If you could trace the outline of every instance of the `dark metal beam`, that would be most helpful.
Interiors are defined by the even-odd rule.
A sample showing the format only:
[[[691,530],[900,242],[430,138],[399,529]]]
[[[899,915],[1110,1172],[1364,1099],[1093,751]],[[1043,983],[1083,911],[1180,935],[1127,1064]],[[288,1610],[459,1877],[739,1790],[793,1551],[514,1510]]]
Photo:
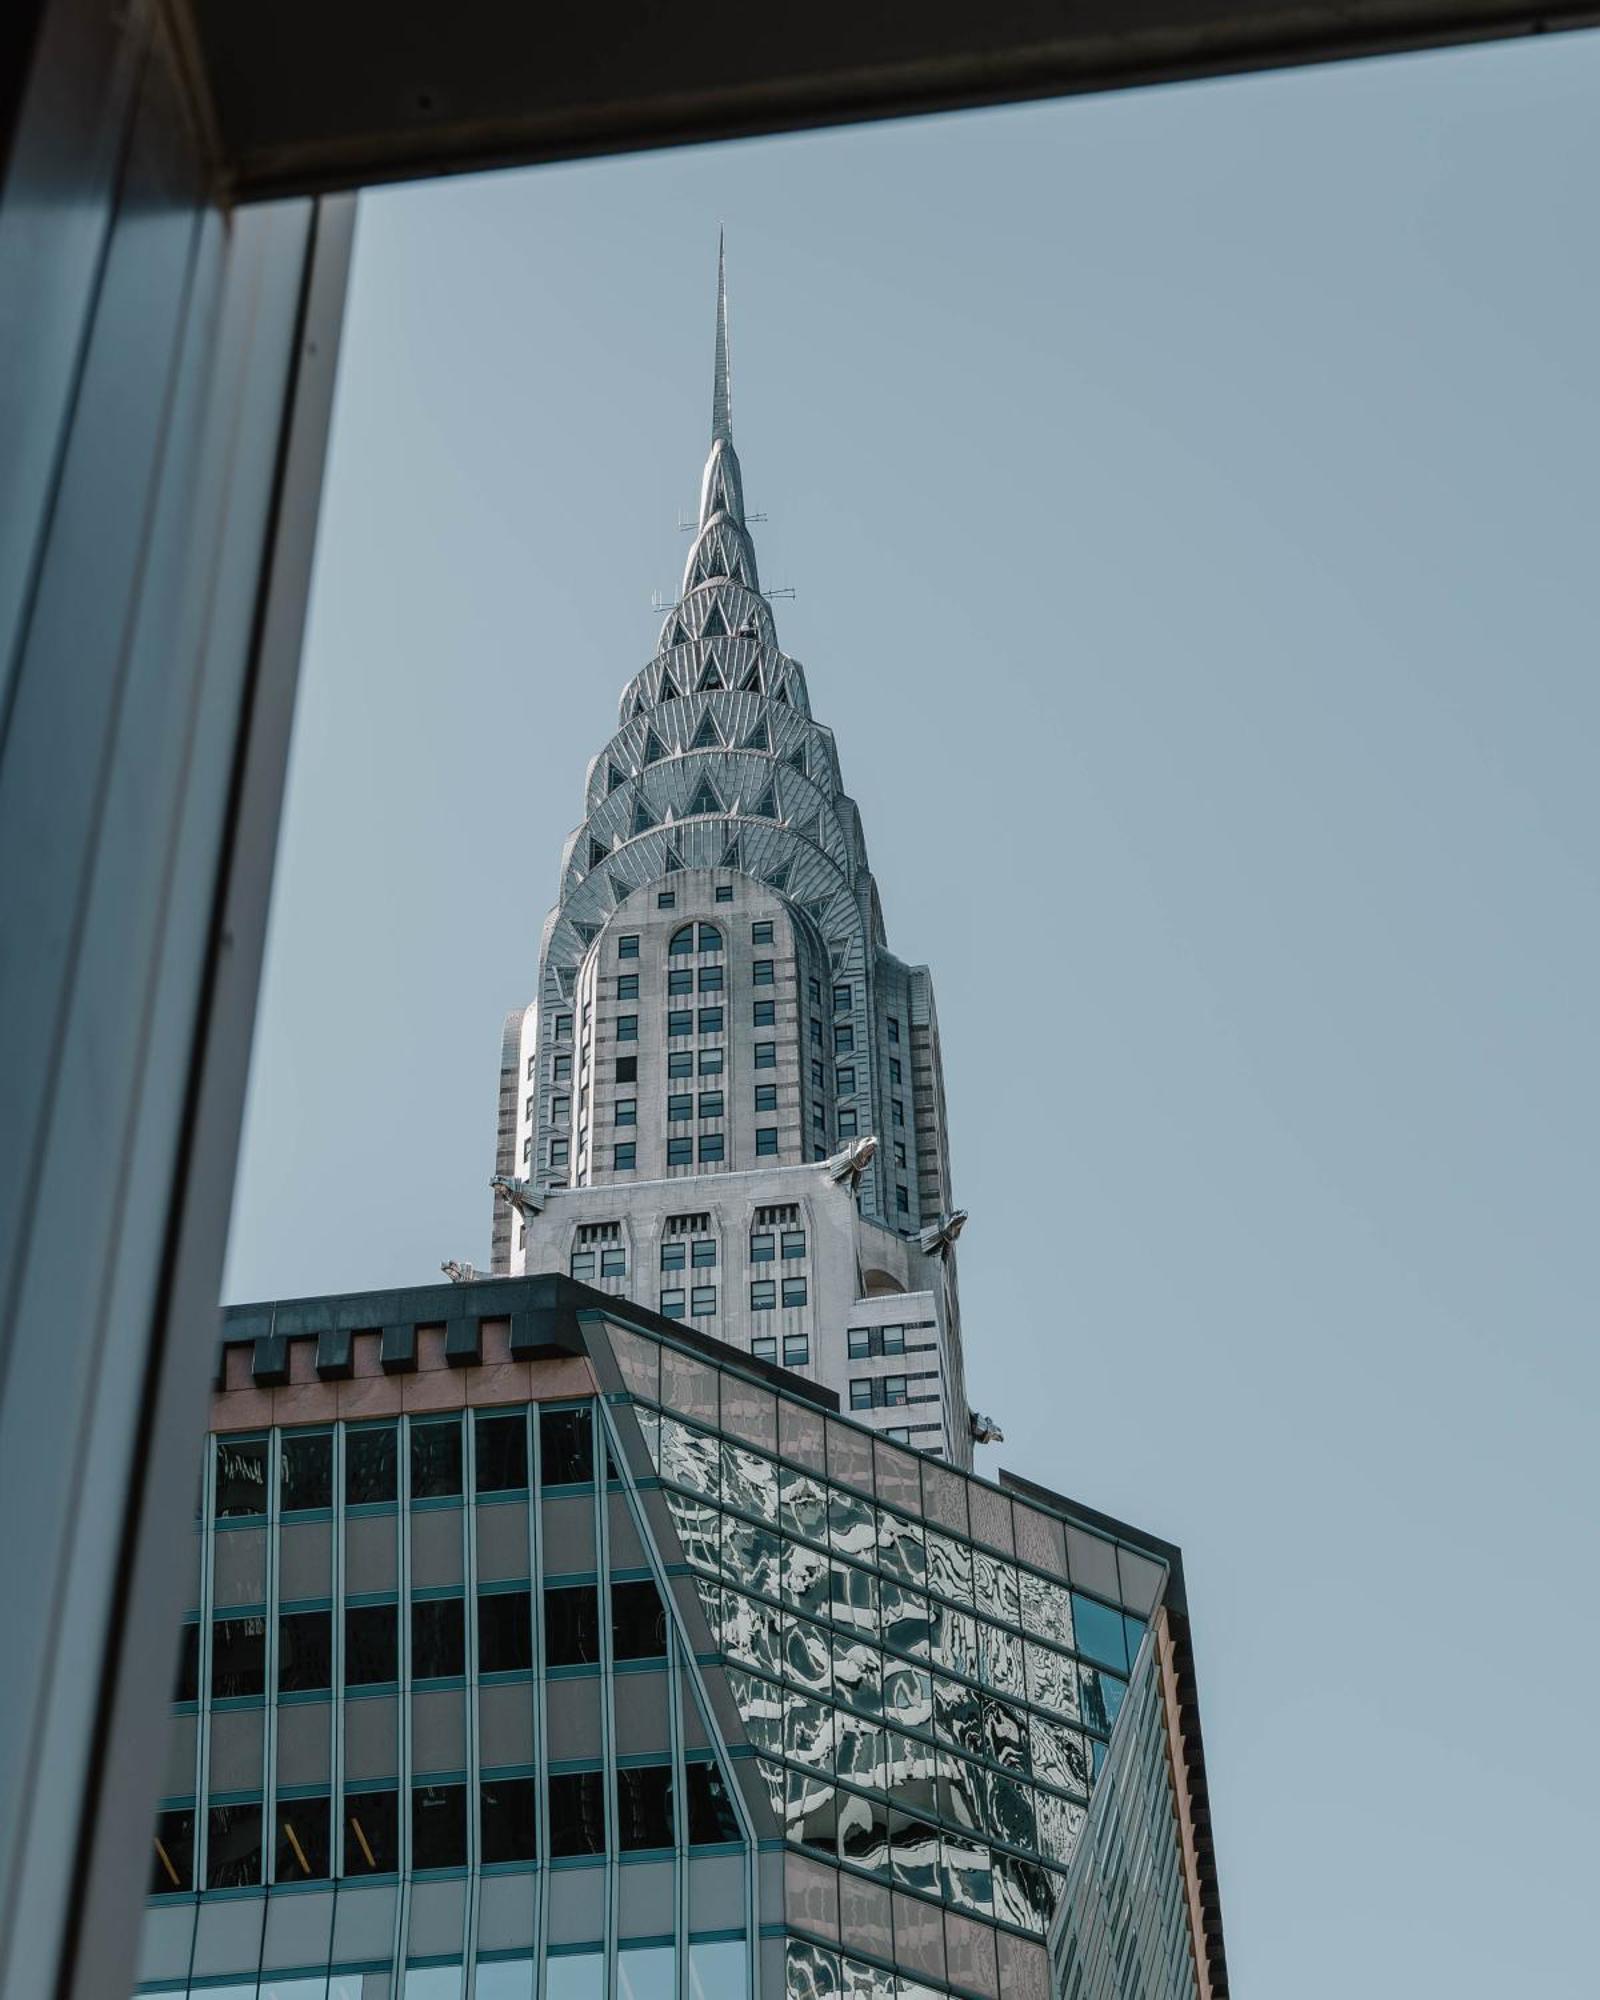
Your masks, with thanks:
[[[240,7],[231,0],[191,0],[192,44],[209,81],[229,189],[240,198],[300,192],[1141,85],[1582,27],[1600,21],[1600,0],[1561,0],[1542,9],[1514,0],[1087,0],[1068,9],[1057,0],[927,0],[915,9],[824,0],[803,9],[754,8],[722,0],[681,8],[608,0],[580,8],[511,8],[499,0],[459,0],[445,8],[415,0],[278,0],[272,8]]]

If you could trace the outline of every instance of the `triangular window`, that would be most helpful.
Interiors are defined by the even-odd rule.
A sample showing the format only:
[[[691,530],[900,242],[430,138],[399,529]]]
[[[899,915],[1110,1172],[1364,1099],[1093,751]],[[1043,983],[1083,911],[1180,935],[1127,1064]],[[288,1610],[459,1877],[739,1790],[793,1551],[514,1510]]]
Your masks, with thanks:
[[[774,786],[769,782],[754,805],[750,808],[751,816],[760,817],[776,820],[779,816]]]
[[[679,698],[679,692],[669,673],[663,675],[659,695],[659,700],[664,703]]]
[[[759,719],[739,747],[748,750],[770,750],[770,738],[765,718]]]
[[[721,748],[721,741],[708,708],[703,714],[688,747],[690,751],[705,748]]]
[[[617,767],[614,762],[608,760],[606,786],[606,790],[608,795],[624,783],[627,775]]]
[[[795,829],[802,836],[821,845],[821,832],[820,813],[810,817]]]
[[[708,778],[702,777],[686,809],[686,816],[696,816],[722,813],[722,804]]]
[[[708,660],[697,684],[697,691],[716,690],[724,690],[725,684],[716,661],[713,657]]]
[[[610,853],[610,847],[590,837],[588,867],[592,868],[604,861]]]
[[[754,661],[751,665],[740,686],[740,691],[762,692],[762,679],[760,670],[759,661]]]
[[[635,718],[646,713],[646,704],[642,692],[636,695],[632,713]]]
[[[649,809],[642,795],[636,799],[632,822],[632,835],[636,836],[654,827],[658,822]]]
[[[612,874],[607,876],[608,881],[615,905],[620,906],[627,898],[630,893],[630,886]]]
[[[667,643],[669,647],[681,646],[688,643],[688,635],[681,620],[675,620],[671,634]]]
[[[727,846],[718,864],[719,868],[732,869],[741,869],[743,865],[739,842],[736,837]]]
[[[789,864],[783,864],[772,872],[767,878],[768,885],[779,891],[787,890],[790,872]]]
[[[575,968],[562,966],[557,968],[557,976],[559,989],[563,997],[570,997],[574,991],[575,977]]]
[[[684,864],[673,846],[669,844],[666,850],[664,864],[664,869],[669,872],[682,870]]]
[[[599,926],[589,923],[573,920],[573,927],[582,942],[586,945],[592,942],[598,931]]]
[[[807,763],[805,749],[803,745],[790,753],[786,761],[790,766],[803,775],[807,774]]]
[[[652,728],[647,733],[643,753],[643,763],[647,765],[666,758],[669,753]]]
[[[776,703],[790,706],[786,683],[780,683],[773,697]]]
[[[717,601],[713,601],[702,626],[702,637],[708,638],[722,636],[727,636],[727,625]]]

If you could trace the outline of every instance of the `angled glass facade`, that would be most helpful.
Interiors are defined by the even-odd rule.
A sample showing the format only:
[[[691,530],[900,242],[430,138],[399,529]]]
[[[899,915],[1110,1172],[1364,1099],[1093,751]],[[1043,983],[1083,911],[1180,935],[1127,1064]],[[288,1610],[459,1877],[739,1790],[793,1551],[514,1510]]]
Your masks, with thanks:
[[[1150,1634],[1173,1598],[1169,1551],[1052,1497],[986,1482],[890,1443],[838,1414],[830,1393],[565,1280],[531,1278],[235,1311],[197,1518],[186,1539],[194,1581],[169,1728],[168,1776],[154,1831],[140,1993],[250,2000],[708,2000],[841,1993],[1046,1996],[1064,1951],[1091,1955],[1108,1848],[1094,1830],[1108,1786],[1124,1823],[1148,1812],[1153,1752],[1165,1743]],[[1194,1961],[1183,1883],[1158,1883],[1166,1964]]]

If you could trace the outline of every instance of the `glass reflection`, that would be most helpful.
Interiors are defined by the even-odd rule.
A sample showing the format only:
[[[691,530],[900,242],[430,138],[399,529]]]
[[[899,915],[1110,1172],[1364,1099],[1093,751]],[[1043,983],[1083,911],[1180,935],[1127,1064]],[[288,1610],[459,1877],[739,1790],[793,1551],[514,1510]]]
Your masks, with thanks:
[[[981,1842],[953,1836],[946,1832],[941,1841],[942,1890],[946,1900],[959,1909],[987,1917],[994,1913],[992,1864],[989,1849]]]
[[[880,1508],[878,1515],[877,1552],[879,1565],[885,1574],[910,1584],[920,1585],[926,1576],[926,1555],[921,1525]]]
[[[1036,1796],[1038,1850],[1044,1859],[1066,1865],[1072,1860],[1086,1817],[1085,1808],[1040,1791]]]
[[[825,1617],[829,1595],[829,1564],[826,1556],[800,1543],[785,1542],[783,1557],[783,1595],[785,1604],[811,1617]]]
[[[806,1691],[826,1697],[831,1692],[830,1651],[828,1636],[822,1629],[803,1620],[791,1618],[787,1621],[784,1645],[784,1665],[785,1677]]]
[[[787,1783],[786,1827],[788,1838],[805,1846],[819,1850],[831,1859],[836,1849],[838,1816],[837,1793],[827,1777],[790,1767]]]
[[[776,1608],[762,1605],[731,1589],[723,1592],[723,1647],[730,1655],[744,1660],[759,1671],[776,1676],[780,1672],[782,1655],[782,1618]]]
[[[865,1637],[876,1640],[878,1635],[877,1578],[870,1572],[835,1562],[830,1567],[830,1603],[834,1623],[853,1629]]]
[[[1022,1626],[1030,1634],[1070,1649],[1075,1648],[1070,1595],[1065,1587],[1028,1571],[1021,1571],[1020,1580]]]
[[[987,1790],[983,1772],[948,1749],[938,1751],[939,1767],[938,1797],[941,1817],[963,1831],[976,1832],[985,1825]]]
[[[853,1793],[841,1792],[838,1796],[838,1853],[842,1860],[878,1873],[887,1873],[889,1848],[888,1809],[882,1802]]]
[[[777,1599],[779,1595],[779,1565],[782,1544],[774,1530],[758,1527],[732,1514],[722,1516],[722,1568],[724,1576],[742,1589]]]
[[[891,1729],[886,1732],[886,1787],[897,1802],[930,1814],[937,1810],[937,1753],[931,1745]]]
[[[939,1895],[940,1845],[938,1832],[925,1821],[893,1809],[890,1814],[889,1837],[889,1854],[892,1879],[900,1886],[929,1895]]]
[[[663,1478],[710,1498],[717,1498],[720,1482],[720,1459],[717,1439],[672,1417],[662,1416],[660,1428],[660,1473]]]
[[[839,1962],[836,1955],[819,1947],[791,1938],[787,1944],[786,1985],[788,2000],[835,2000],[840,1992]]]
[[[713,1647],[720,1649],[722,1645],[722,1592],[720,1586],[706,1578],[696,1575],[693,1580],[709,1630]]]
[[[836,1551],[863,1560],[869,1560],[876,1550],[876,1531],[875,1510],[871,1503],[855,1495],[831,1487],[828,1497],[830,1542]]]
[[[849,2000],[897,2000],[897,1982],[894,1974],[854,1959],[844,1958],[843,1963],[845,1992]]]
[[[926,1534],[928,1583],[931,1590],[943,1597],[968,1608],[972,1607],[972,1551],[970,1546],[928,1528]]]
[[[1014,1565],[979,1549],[974,1551],[975,1573],[975,1602],[986,1614],[1014,1627],[1020,1625],[1020,1599],[1018,1573]]]
[[[747,1740],[758,1750],[781,1756],[783,1749],[785,1698],[781,1689],[760,1678],[731,1667],[727,1670],[729,1686],[743,1721]]]
[[[721,1448],[722,1497],[724,1504],[754,1515],[775,1526],[778,1518],[778,1473],[774,1463],[740,1446],[724,1441]]]
[[[992,1837],[1014,1846],[1032,1849],[1036,1843],[1037,1831],[1033,1794],[1030,1787],[991,1771],[988,1775],[987,1825]]]
[[[1114,1725],[1126,1691],[1126,1683],[1117,1676],[1083,1665],[1079,1670],[1082,1692],[1082,1707],[1083,1719],[1088,1727],[1108,1735]]]
[[[667,1488],[663,1489],[669,1512],[686,1560],[691,1565],[715,1572],[719,1567],[720,1517],[716,1508],[704,1500]]]
[[[1028,1642],[1025,1647],[1027,1698],[1034,1705],[1074,1719],[1080,1715],[1078,1671],[1074,1662],[1036,1642]]]
[[[1045,1932],[1056,1899],[1056,1880],[1048,1870],[1034,1863],[996,1849],[992,1854],[995,1916],[1041,1936]]]
[[[641,1433],[652,1464],[659,1474],[661,1467],[661,1417],[659,1412],[635,1404],[633,1408],[633,1415]]]
[[[986,1754],[982,1713],[982,1697],[971,1687],[935,1676],[933,1680],[934,1720],[936,1735],[955,1749],[977,1757]]]
[[[785,1732],[787,1754],[794,1761],[812,1771],[832,1774],[834,1766],[834,1743],[833,1710],[829,1705],[792,1693],[789,1697]]]
[[[984,1697],[983,1712],[985,1747],[989,1759],[1009,1770],[1027,1775],[1029,1768],[1027,1745],[1027,1718],[1025,1712],[994,1697]]]
[[[839,1778],[876,1790],[884,1789],[885,1741],[882,1727],[839,1711],[836,1716],[837,1768]]]
[[[924,1668],[886,1660],[883,1687],[883,1711],[886,1719],[903,1727],[931,1731],[933,1723],[931,1677]]]
[[[929,1657],[930,1637],[929,1601],[921,1594],[887,1579],[881,1579],[879,1586],[882,1637],[885,1645],[924,1658]]]
[[[1033,1714],[1029,1719],[1030,1744],[1033,1774],[1039,1780],[1082,1795],[1087,1795],[1089,1774],[1086,1742],[1081,1734]]]
[[[1024,1700],[1026,1693],[1022,1639],[1016,1634],[980,1620],[979,1626],[981,1676],[985,1683],[1001,1693]]]
[[[846,1634],[834,1633],[831,1638],[833,1677],[836,1695],[867,1715],[881,1714],[883,1659],[876,1649]]]
[[[781,1524],[786,1532],[826,1546],[828,1539],[828,1508],[827,1489],[821,1481],[784,1466],[781,1470]]]
[[[979,1657],[976,1621],[971,1615],[935,1601],[930,1605],[930,1657],[934,1665],[976,1680],[979,1670]]]

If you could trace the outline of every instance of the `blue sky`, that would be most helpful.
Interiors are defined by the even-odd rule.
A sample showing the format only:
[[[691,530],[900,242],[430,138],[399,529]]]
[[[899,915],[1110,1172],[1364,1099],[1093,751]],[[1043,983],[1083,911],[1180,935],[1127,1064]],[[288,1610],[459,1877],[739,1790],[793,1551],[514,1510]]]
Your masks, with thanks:
[[[1581,1994],[1593,1992],[1596,1125],[1600,1125],[1596,619],[1600,318],[1592,206],[1600,177],[1600,37],[1581,36],[387,191],[364,198],[226,1291],[243,1299],[429,1280],[446,1255],[486,1260],[500,1018],[529,997],[561,847],[623,684],[654,648],[651,591],[675,587],[708,431],[715,231],[728,227],[736,426],[766,582],[796,589],[776,610],[861,807],[894,949],[935,969],[949,1085],[971,1391],[1009,1438],[983,1455],[1181,1542],[1189,1569],[1231,1968],[1241,1996]]]

